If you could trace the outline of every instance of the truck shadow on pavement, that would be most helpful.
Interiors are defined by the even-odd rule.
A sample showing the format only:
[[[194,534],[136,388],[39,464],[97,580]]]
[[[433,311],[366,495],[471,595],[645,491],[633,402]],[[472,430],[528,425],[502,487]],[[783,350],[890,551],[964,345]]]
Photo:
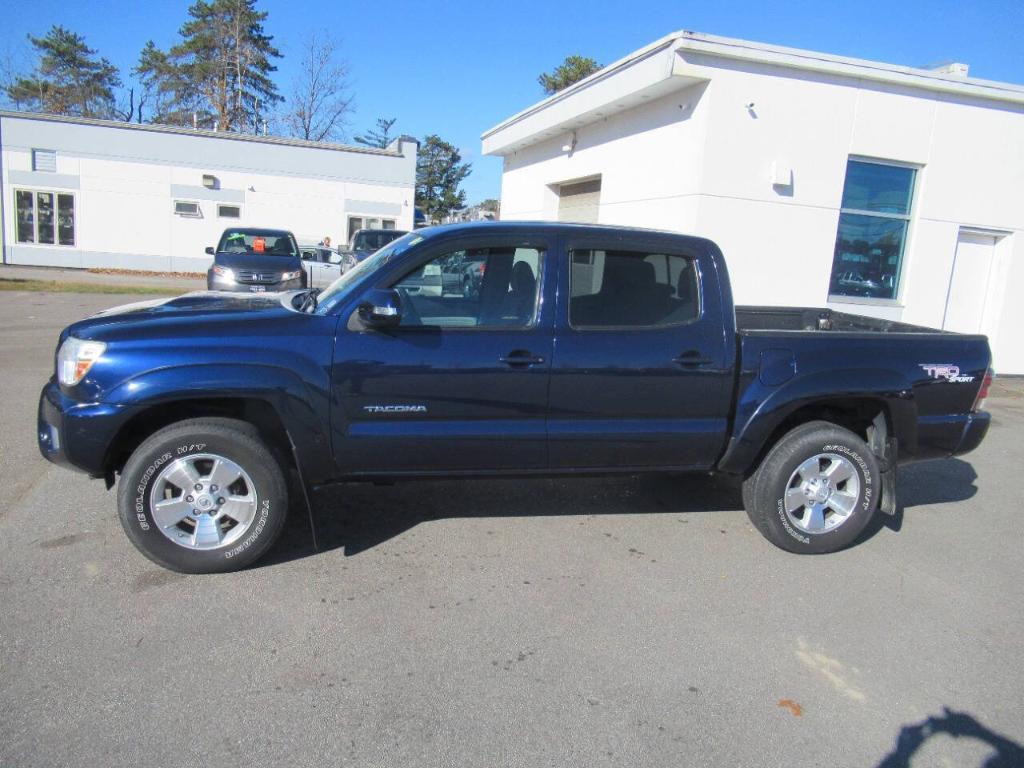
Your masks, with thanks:
[[[974,739],[990,746],[994,751],[979,764],[979,768],[1011,768],[1024,766],[1024,746],[986,727],[968,713],[954,711],[944,707],[942,716],[930,717],[920,723],[904,726],[898,735],[893,750],[877,764],[876,768],[910,768],[914,756],[934,737],[944,735],[957,739]]]
[[[969,462],[955,458],[945,460],[927,461],[899,467],[897,478],[897,509],[895,515],[877,514],[859,541],[867,540],[884,527],[897,532],[901,529],[905,510],[909,508],[964,501],[973,497],[977,492],[977,473]]]
[[[611,515],[657,513],[680,514],[742,510],[741,485],[737,478],[697,475],[618,476],[557,479],[472,479],[411,481],[388,486],[365,483],[343,484],[322,489],[313,495],[317,548],[313,548],[309,515],[295,493],[288,524],[280,540],[255,567],[268,566],[343,547],[347,557],[356,555],[383,543],[425,522],[441,519]],[[900,505],[894,517],[878,514],[861,539],[871,538],[884,526],[899,531],[904,508],[967,500],[976,493],[974,469],[966,462],[954,459],[900,468],[899,481]]]

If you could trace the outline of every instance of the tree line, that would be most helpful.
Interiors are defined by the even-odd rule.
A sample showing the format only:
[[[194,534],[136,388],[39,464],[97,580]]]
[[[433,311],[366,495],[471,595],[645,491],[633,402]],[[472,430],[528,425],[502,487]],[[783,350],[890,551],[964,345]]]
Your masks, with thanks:
[[[178,42],[163,50],[150,40],[143,47],[126,86],[117,67],[91,47],[81,35],[56,24],[43,37],[28,36],[36,60],[31,68],[11,67],[4,77],[3,92],[14,109],[80,117],[151,123],[255,134],[276,133],[318,142],[345,140],[354,105],[348,75],[348,65],[341,55],[340,43],[328,35],[312,33],[303,44],[303,56],[287,94],[282,94],[274,75],[283,56],[264,27],[269,13],[258,9],[255,0],[194,0],[178,33]],[[459,188],[472,169],[455,146],[433,133],[421,138],[417,164],[416,203],[433,220],[465,206],[465,192]],[[596,61],[572,55],[551,73],[541,74],[539,82],[547,94],[556,92],[598,69]],[[379,118],[373,127],[353,137],[356,143],[384,149],[394,141],[396,118]]]

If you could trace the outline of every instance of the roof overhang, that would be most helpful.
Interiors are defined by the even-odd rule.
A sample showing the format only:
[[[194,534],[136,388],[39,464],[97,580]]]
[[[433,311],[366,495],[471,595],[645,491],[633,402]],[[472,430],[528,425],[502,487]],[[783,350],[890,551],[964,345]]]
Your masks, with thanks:
[[[716,58],[894,85],[927,92],[939,92],[1024,106],[1024,86],[966,77],[933,71],[683,31],[662,38],[502,122],[482,135],[483,154],[504,155],[562,134],[672,92],[713,78]]]

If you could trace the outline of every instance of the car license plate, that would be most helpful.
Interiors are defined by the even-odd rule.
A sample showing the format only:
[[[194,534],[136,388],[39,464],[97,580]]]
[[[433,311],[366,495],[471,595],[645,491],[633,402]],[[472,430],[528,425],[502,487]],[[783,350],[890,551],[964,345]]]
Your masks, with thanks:
[[[263,286],[258,286],[252,285],[254,286],[250,286],[249,290],[252,292],[265,292],[267,287]]]

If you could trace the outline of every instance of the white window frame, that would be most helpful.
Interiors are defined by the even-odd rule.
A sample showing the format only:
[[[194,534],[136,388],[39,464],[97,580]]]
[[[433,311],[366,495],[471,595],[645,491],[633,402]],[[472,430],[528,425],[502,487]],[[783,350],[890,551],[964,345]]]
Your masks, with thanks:
[[[77,195],[69,190],[45,189],[18,187],[12,190],[13,196],[14,226],[14,245],[21,246],[37,246],[47,248],[53,247],[64,248],[77,248],[77,232],[78,216]],[[54,243],[41,243],[39,239],[39,228],[38,197],[39,193],[52,195],[54,200]],[[34,240],[30,242],[20,241],[18,230],[18,193],[28,193],[32,195],[33,209],[33,232]],[[72,200],[74,219],[72,244],[60,243],[59,210],[59,199],[61,195],[71,196]]]
[[[905,290],[904,280],[911,258],[918,202],[925,166],[909,162],[859,155],[849,155],[844,170],[844,187],[845,189],[846,170],[850,161],[909,169],[915,171],[911,192],[911,200],[907,214],[894,214],[873,212],[857,209],[843,208],[840,198],[839,218],[845,213],[856,215],[903,220],[907,223],[902,255],[897,276],[897,292],[892,298],[849,296],[827,292],[826,299],[827,303],[857,304],[890,307],[904,307],[903,299]],[[837,218],[836,238],[838,236],[839,217]],[[834,265],[834,260],[830,267],[830,282],[831,280],[831,269]]]
[[[242,208],[241,204],[221,203],[217,203],[217,217],[219,218],[242,219]],[[232,208],[238,211],[238,216],[227,216],[222,213],[223,208]]]
[[[200,202],[195,200],[173,200],[172,209],[174,215],[184,218],[202,218],[202,210]],[[189,213],[178,211],[178,204],[195,205],[197,210],[193,213]]]

